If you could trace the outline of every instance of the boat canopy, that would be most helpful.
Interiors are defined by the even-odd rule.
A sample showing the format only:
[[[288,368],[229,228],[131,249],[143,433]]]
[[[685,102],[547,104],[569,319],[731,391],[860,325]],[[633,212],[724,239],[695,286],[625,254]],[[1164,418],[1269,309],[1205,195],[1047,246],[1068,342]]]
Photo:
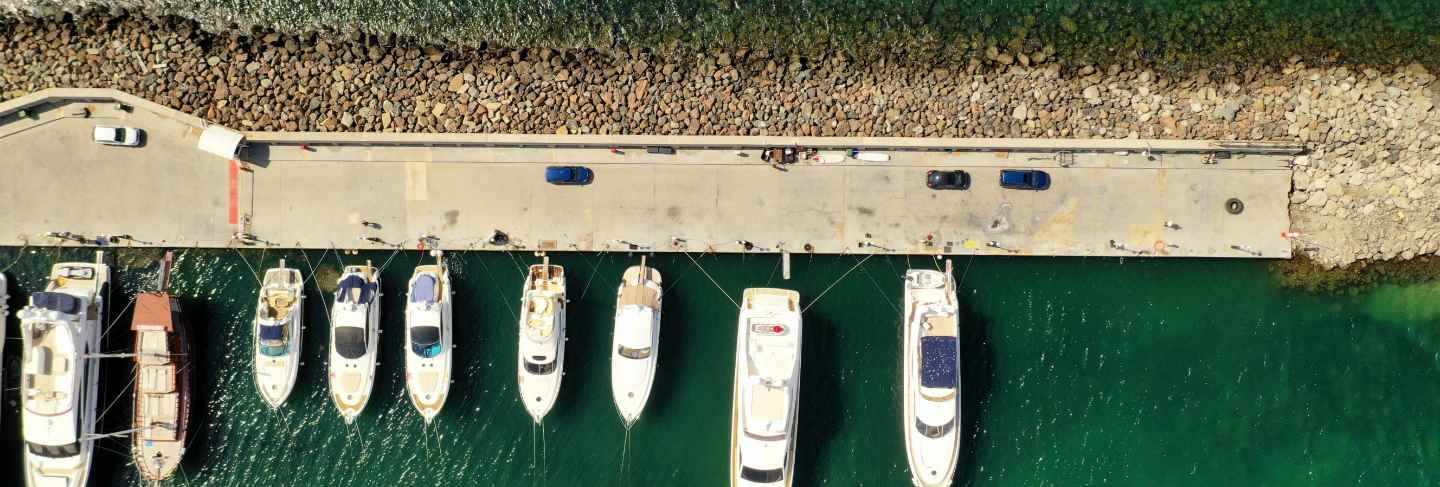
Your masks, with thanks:
[[[410,290],[410,302],[434,304],[437,302],[436,297],[436,287],[437,281],[435,277],[426,273],[415,278]]]
[[[344,326],[334,328],[334,340],[337,353],[342,357],[348,359],[356,359],[361,357],[367,352],[367,331],[361,327]]]
[[[81,303],[80,299],[74,296],[68,294],[56,292],[36,292],[31,295],[32,304],[37,307],[72,315],[79,314]]]
[[[259,335],[262,340],[276,341],[284,338],[285,334],[283,325],[274,325],[274,326],[262,324],[259,329]]]
[[[361,276],[352,274],[342,279],[339,284],[338,295],[338,301],[342,303],[363,304],[369,304],[374,297],[376,285],[367,281]]]
[[[437,356],[441,353],[440,334],[440,328],[435,326],[417,326],[410,329],[412,350],[418,355],[423,358],[432,358]]]
[[[945,336],[928,336],[920,338],[921,360],[920,374],[922,386],[928,388],[956,388],[958,380],[957,341],[955,337]]]

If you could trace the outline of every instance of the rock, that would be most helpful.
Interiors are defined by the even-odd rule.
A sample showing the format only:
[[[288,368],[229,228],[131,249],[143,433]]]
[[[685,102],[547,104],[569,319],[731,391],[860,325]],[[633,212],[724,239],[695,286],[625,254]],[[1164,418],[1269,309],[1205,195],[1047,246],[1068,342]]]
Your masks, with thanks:
[[[555,130],[555,134],[558,135],[568,135],[569,133],[568,127],[562,125]]]
[[[1014,108],[1011,115],[1014,119],[1022,121],[1026,120],[1028,116],[1028,108],[1026,103],[1021,103]]]
[[[431,114],[436,117],[440,117],[444,113],[447,106],[445,103],[436,103],[431,110]]]
[[[1099,104],[1101,91],[1099,87],[1095,85],[1091,85],[1083,90],[1082,94],[1085,99],[1092,102],[1090,103],[1093,105]]]
[[[384,113],[389,114],[396,114],[396,108],[394,104],[390,100],[386,100],[382,102],[382,109]]]
[[[354,122],[354,116],[347,112],[342,115],[340,122],[344,127],[349,127],[353,126]]]
[[[996,56],[996,61],[1002,64],[1007,65],[1014,64],[1015,60],[1014,56],[1008,53],[1001,53]]]
[[[1213,117],[1227,121],[1234,121],[1238,112],[1243,106],[1240,101],[1233,99],[1229,99],[1221,103],[1213,112]]]

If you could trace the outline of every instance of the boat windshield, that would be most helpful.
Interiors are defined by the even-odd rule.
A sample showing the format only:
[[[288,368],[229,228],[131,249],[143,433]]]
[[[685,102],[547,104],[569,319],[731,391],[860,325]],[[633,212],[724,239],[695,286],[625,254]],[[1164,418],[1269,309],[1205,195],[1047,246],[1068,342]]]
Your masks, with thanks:
[[[411,329],[411,343],[412,351],[417,355],[423,358],[433,358],[437,356],[441,353],[441,343],[440,328],[436,326],[416,326]]]
[[[953,419],[940,426],[933,426],[925,423],[917,418],[915,426],[916,430],[926,437],[934,439],[942,438],[952,432],[956,424]]]
[[[648,358],[651,356],[651,347],[637,348],[630,348],[622,345],[618,347],[618,354],[623,357],[636,360]]]
[[[539,363],[533,362],[528,359],[524,361],[524,365],[527,372],[536,375],[547,375],[554,372],[558,364],[558,361],[552,361],[548,363]],[[544,357],[536,357],[540,359]]]
[[[274,326],[262,324],[259,328],[260,347],[260,351],[263,355],[275,357],[283,356],[287,354],[288,350],[287,330],[285,325],[278,325]]]
[[[30,453],[36,455],[49,458],[61,458],[77,456],[81,453],[81,448],[79,442],[62,445],[45,445],[32,442],[27,442],[27,446]]]
[[[347,326],[335,327],[334,343],[338,354],[342,357],[348,359],[356,359],[361,357],[367,352],[367,334],[365,329],[357,327]]]
[[[769,483],[778,482],[783,479],[784,473],[782,468],[767,470],[754,469],[746,466],[742,466],[740,475],[742,479],[752,482],[761,483]]]

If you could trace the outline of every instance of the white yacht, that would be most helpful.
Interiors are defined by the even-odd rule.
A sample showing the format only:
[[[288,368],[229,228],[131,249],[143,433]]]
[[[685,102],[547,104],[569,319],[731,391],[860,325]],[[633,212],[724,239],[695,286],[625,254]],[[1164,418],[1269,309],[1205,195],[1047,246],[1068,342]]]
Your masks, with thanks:
[[[345,267],[339,280],[331,313],[331,336],[328,378],[332,397],[345,423],[350,425],[365,408],[371,395],[376,371],[380,315],[380,283],[378,270],[367,261],[366,265]]]
[[[960,353],[958,339],[958,309],[954,278],[947,260],[946,271],[926,270],[908,270],[905,276],[904,309],[904,381],[902,427],[912,481],[916,487],[950,486],[952,482],[960,452]]]
[[[107,310],[105,296],[110,274],[101,252],[94,263],[62,263],[53,265],[45,291],[31,294],[28,305],[18,313],[22,338],[21,379],[20,388],[25,485],[33,487],[82,487],[86,484],[93,455],[99,391],[99,349]]]
[[[563,370],[567,302],[564,271],[561,266],[548,265],[548,256],[542,264],[531,265],[522,292],[522,301],[519,322],[518,357],[517,362],[519,391],[525,408],[536,423],[540,423],[553,406],[559,391]]]
[[[627,269],[617,292],[615,327],[611,352],[612,395],[618,411],[627,429],[637,421],[649,397],[656,369],[661,321],[662,281],[659,271],[645,265],[645,259],[642,255],[641,264]]]
[[[285,267],[285,262],[282,258],[278,267],[267,270],[262,281],[254,323],[255,329],[254,353],[255,381],[261,396],[272,409],[278,409],[286,400],[294,388],[301,358],[303,330],[303,278],[299,270]]]
[[[753,288],[745,290],[738,322],[735,375],[731,424],[732,428],[730,451],[730,483],[731,487],[793,485],[796,422],[800,383],[802,331],[798,292],[782,289]]]
[[[406,325],[406,386],[410,400],[427,424],[439,414],[447,398],[451,380],[453,340],[452,333],[452,296],[448,272],[443,263],[443,257],[437,250],[437,264],[417,266],[408,284],[408,296],[405,315]]]

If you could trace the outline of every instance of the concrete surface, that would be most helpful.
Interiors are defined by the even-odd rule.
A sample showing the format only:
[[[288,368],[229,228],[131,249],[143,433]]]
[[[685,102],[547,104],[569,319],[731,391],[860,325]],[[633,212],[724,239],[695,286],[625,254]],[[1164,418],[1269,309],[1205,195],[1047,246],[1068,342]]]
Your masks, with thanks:
[[[195,149],[204,122],[122,93],[105,90],[50,90],[0,104],[0,198],[10,210],[0,213],[0,245],[53,245],[46,232],[71,232],[86,236],[131,234],[145,245],[222,247],[245,244],[232,237],[238,232],[252,234],[265,245],[314,248],[378,248],[362,235],[412,249],[421,235],[435,235],[443,248],[562,250],[636,249],[740,252],[747,240],[755,251],[803,252],[807,243],[818,253],[904,253],[1238,257],[1289,258],[1288,199],[1294,146],[1204,141],[590,136],[407,134],[248,133],[251,145],[236,164]],[[854,146],[891,155],[889,162],[800,163],[781,171],[759,161],[759,147],[794,144],[825,148],[828,155]],[[96,124],[130,125],[148,132],[143,148],[100,147],[89,139]],[[999,189],[1001,168],[1043,168],[1054,180],[1047,192]],[[544,183],[543,167],[553,164],[587,165],[597,173],[592,185],[563,187]],[[923,184],[927,169],[962,168],[971,174],[973,186],[967,191],[934,191]],[[496,228],[510,234],[513,246],[497,248],[484,242]],[[1230,197],[1244,201],[1244,213],[1231,216],[1223,207]],[[644,146],[677,147],[675,155],[647,154]],[[1207,165],[1207,157],[1222,150],[1233,156]],[[1073,154],[1073,163],[1060,167],[1059,150]],[[379,230],[363,228],[361,221],[378,222]]]

